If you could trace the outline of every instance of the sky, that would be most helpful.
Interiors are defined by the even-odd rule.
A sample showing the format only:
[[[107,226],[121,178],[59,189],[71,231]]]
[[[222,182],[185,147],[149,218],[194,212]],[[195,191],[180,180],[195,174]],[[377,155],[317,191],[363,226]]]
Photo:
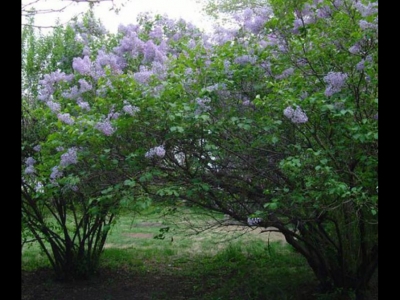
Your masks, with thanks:
[[[104,26],[111,32],[116,33],[120,24],[127,25],[127,24],[136,23],[136,17],[139,13],[148,11],[154,13],[165,14],[172,18],[177,19],[182,18],[193,23],[200,28],[206,30],[212,30],[211,22],[203,14],[201,10],[201,5],[195,0],[114,0],[114,4],[118,7],[124,4],[118,15],[113,11],[109,11],[112,6],[112,1],[103,1],[94,5],[95,16],[100,19]],[[74,16],[87,10],[90,4],[83,2],[77,2],[69,0],[22,0],[22,6],[36,1],[33,5],[37,10],[48,9],[57,10],[67,6],[62,12],[41,13],[36,16],[36,21],[35,25],[40,26],[53,26],[59,17],[61,23],[65,23]]]

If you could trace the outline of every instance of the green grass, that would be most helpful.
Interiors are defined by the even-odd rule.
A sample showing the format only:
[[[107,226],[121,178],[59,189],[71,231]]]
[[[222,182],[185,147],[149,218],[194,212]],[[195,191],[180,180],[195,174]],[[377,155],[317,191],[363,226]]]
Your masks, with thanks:
[[[210,300],[225,299],[313,299],[310,292],[315,285],[314,276],[304,259],[283,242],[269,240],[268,234],[257,231],[245,232],[242,227],[231,226],[220,228],[216,227],[203,231],[217,220],[222,220],[223,215],[203,215],[202,211],[184,208],[180,209],[173,214],[166,214],[164,209],[153,207],[140,214],[125,214],[119,217],[115,225],[110,231],[101,260],[101,267],[116,270],[121,269],[138,274],[155,274],[188,279],[186,284],[190,284],[196,299]],[[46,258],[42,255],[37,244],[23,249],[22,266],[25,271],[48,266]],[[170,228],[164,234],[164,239],[156,239],[152,237],[159,235],[161,229]],[[156,294],[155,299],[169,299],[167,295]]]

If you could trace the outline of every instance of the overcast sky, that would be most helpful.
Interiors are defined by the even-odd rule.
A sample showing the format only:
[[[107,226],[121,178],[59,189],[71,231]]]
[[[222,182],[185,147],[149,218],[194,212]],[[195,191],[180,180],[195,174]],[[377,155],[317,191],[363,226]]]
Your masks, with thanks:
[[[177,19],[181,17],[187,21],[191,22],[203,29],[208,30],[212,28],[210,21],[205,18],[201,11],[201,6],[194,0],[114,0],[114,4],[119,8],[123,2],[125,5],[117,15],[114,11],[109,11],[112,6],[112,1],[104,1],[94,5],[95,16],[100,19],[107,29],[112,32],[116,32],[119,24],[125,24],[136,23],[136,17],[138,13],[148,11],[161,14],[166,14],[171,18]],[[57,18],[59,18],[61,23],[65,23],[75,15],[85,11],[89,8],[89,3],[79,3],[68,0],[22,0],[22,5],[38,1],[33,5],[37,10],[48,9],[56,10],[68,6],[62,13],[50,13],[38,14],[36,18],[36,25],[43,26],[50,26],[54,25]]]

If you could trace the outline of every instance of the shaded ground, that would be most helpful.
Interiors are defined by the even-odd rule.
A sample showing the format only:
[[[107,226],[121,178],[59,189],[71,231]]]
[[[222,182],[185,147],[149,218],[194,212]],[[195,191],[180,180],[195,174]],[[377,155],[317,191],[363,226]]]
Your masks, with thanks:
[[[22,272],[21,296],[21,300],[132,300],[188,300],[203,299],[204,294],[210,292],[205,286],[200,290],[195,288],[196,284],[191,278],[162,274],[135,274],[131,271],[123,270],[114,271],[116,270],[101,269],[101,274],[89,280],[77,282],[65,283],[56,282],[51,279],[53,274],[51,270],[41,270],[33,272]],[[315,300],[313,293],[314,286],[304,286],[296,292],[296,296],[292,299],[305,300]],[[369,296],[368,300],[378,300],[377,287]],[[220,300],[245,300],[249,299],[244,296],[232,295],[232,298]],[[273,300],[284,299],[277,295]]]
[[[215,285],[211,286],[199,279],[184,275],[176,270],[166,270],[161,264],[153,267],[154,271],[138,272],[123,268],[117,269],[100,268],[98,275],[88,280],[65,283],[53,281],[53,273],[51,269],[40,269],[32,272],[22,271],[21,278],[21,300],[129,300],[198,300],[202,299],[241,300],[256,299],[246,296],[246,290],[242,296],[239,292],[242,288],[231,291],[231,297],[223,299],[204,296],[212,295],[212,291],[222,286],[229,278],[217,276],[215,280]],[[315,285],[306,285],[298,289],[291,299],[300,300],[314,300]],[[252,231],[267,241],[280,241],[285,243],[283,236],[278,232],[262,233],[260,228]],[[153,234],[145,233],[125,233],[123,234],[134,238],[153,238]],[[216,231],[235,231],[237,226],[227,226]],[[368,300],[377,300],[377,285],[371,295]],[[282,297],[277,286],[278,293],[271,300],[287,299]],[[140,225],[151,227],[161,225],[158,223],[150,223]]]
[[[56,282],[51,279],[53,274],[50,270],[40,270],[33,272],[23,272],[22,277],[21,292],[22,290],[21,300],[92,300],[120,300],[129,299],[136,300],[159,299],[190,299],[194,297],[194,291],[189,278],[180,278],[169,275],[159,276],[152,274],[145,275],[141,274],[134,274],[130,271],[120,270],[117,271],[113,270],[101,269],[101,274],[89,280],[77,282],[65,283]]]

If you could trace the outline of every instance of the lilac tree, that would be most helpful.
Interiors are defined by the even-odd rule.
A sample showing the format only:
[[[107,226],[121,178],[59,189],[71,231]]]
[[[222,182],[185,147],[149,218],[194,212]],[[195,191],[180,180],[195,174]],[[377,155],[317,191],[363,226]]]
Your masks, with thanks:
[[[201,40],[202,36],[196,28],[182,20],[170,20],[164,16],[153,19],[147,15],[141,15],[138,26],[120,26],[120,33],[116,36],[105,33],[100,24],[95,21],[93,14],[88,13],[81,23],[77,20],[65,29],[60,28],[58,32],[72,32],[76,42],[82,50],[69,60],[69,65],[57,63],[51,72],[42,75],[37,82],[37,92],[31,96],[35,105],[30,107],[30,113],[45,125],[39,138],[26,134],[31,139],[22,141],[31,150],[22,152],[21,206],[24,223],[46,254],[57,276],[61,279],[67,279],[86,277],[96,272],[99,260],[108,232],[116,217],[121,205],[129,205],[133,209],[147,205],[148,199],[140,185],[149,175],[146,157],[161,157],[164,149],[157,141],[157,136],[149,136],[148,121],[162,119],[164,112],[155,110],[156,100],[162,92],[168,66],[168,56],[173,61],[180,53],[183,39]]]

